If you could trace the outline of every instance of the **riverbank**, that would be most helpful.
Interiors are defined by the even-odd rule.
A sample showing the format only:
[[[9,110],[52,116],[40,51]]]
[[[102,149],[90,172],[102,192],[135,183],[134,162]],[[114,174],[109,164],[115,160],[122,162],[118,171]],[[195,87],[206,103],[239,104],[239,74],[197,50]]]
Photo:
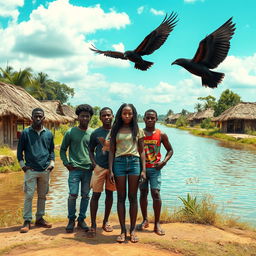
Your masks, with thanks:
[[[197,136],[201,136],[210,138],[219,139],[219,140],[231,142],[239,144],[248,145],[255,149],[256,151],[256,136],[251,135],[247,134],[227,134],[221,133],[220,134],[219,129],[206,129],[191,127],[176,127],[175,125],[169,124],[163,124],[168,127],[175,128],[188,131],[192,134]]]
[[[157,236],[153,231],[153,224],[151,223],[147,231],[137,233],[140,240],[137,244],[132,244],[129,240],[129,236],[126,242],[122,244],[118,244],[115,240],[120,231],[119,223],[111,221],[114,229],[111,233],[103,232],[100,227],[102,223],[98,223],[97,236],[90,240],[83,231],[76,229],[74,233],[68,235],[65,231],[66,222],[56,222],[51,229],[46,229],[33,227],[27,234],[23,234],[19,233],[20,226],[14,226],[0,229],[0,240],[4,241],[0,246],[0,255],[27,255],[32,256],[45,255],[49,256],[54,255],[58,255],[61,250],[61,255],[83,255],[86,251],[86,254],[97,256],[105,255],[106,256],[120,255],[133,256],[138,255],[163,256],[167,255],[176,256],[223,256],[227,255],[238,256],[248,256],[255,255],[256,251],[256,233],[251,231],[244,231],[237,229],[229,229],[223,230],[212,226],[184,223],[171,223],[162,225],[166,232],[166,236]]]

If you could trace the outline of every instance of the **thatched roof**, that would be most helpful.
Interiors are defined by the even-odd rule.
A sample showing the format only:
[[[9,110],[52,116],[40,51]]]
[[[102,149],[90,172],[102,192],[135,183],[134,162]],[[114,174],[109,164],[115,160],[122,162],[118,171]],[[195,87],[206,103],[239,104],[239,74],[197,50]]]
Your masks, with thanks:
[[[187,120],[189,121],[193,121],[194,117],[196,116],[197,112],[193,113],[189,113],[186,117]]]
[[[45,112],[46,122],[51,122],[60,123],[67,122],[67,118],[59,115],[37,100],[22,88],[18,86],[13,85],[0,82],[0,116],[13,115],[17,117],[18,119],[30,121],[31,119],[32,110],[37,107],[42,108]]]
[[[181,115],[181,113],[176,113],[178,114],[172,114],[168,116],[167,120],[171,121],[172,120],[177,120]]]
[[[210,108],[207,109],[203,111],[197,112],[194,116],[192,120],[197,120],[209,118],[212,118],[214,113],[214,110]]]
[[[66,114],[65,114],[63,106],[59,100],[40,100],[41,103],[45,106],[52,110],[54,112],[58,114],[58,115],[65,116],[65,119],[66,117],[67,121],[72,122],[74,121],[74,118],[76,118],[76,114],[75,117],[70,116]],[[66,107],[65,108],[66,110]]]
[[[75,119],[77,118],[77,114],[76,116],[74,109],[71,107],[67,105],[64,105],[63,103],[62,108],[62,109],[64,113],[64,115],[72,118]]]
[[[218,116],[211,120],[213,121],[224,121],[237,119],[250,120],[256,120],[256,102],[241,102],[236,105],[226,110],[220,115]]]

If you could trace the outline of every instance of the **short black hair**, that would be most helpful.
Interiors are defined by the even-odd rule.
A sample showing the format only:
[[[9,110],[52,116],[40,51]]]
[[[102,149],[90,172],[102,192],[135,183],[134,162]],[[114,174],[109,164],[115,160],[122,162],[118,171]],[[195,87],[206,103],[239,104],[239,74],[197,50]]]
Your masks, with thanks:
[[[33,116],[35,112],[42,112],[44,116],[44,110],[43,109],[38,107],[38,108],[33,109],[32,112],[32,116]]]
[[[153,109],[147,109],[149,110],[145,111],[144,115],[145,117],[147,113],[152,112],[156,114],[156,117],[158,117],[158,116],[157,112]]]
[[[86,104],[80,104],[82,105],[78,105],[76,108],[75,113],[77,116],[82,112],[84,111],[89,113],[91,117],[94,113],[93,109],[90,105]]]
[[[104,107],[100,110],[99,115],[100,117],[101,115],[101,113],[105,110],[110,110],[113,115],[113,112],[111,108],[109,107]]]

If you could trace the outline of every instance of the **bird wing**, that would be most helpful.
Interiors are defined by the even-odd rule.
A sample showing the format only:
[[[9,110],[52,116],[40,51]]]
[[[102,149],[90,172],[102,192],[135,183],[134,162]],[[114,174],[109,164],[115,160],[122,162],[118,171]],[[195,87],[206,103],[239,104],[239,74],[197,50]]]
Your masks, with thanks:
[[[173,12],[168,16],[170,17],[165,16],[164,20],[162,22],[158,27],[145,37],[143,41],[140,44],[134,51],[142,56],[143,55],[148,55],[152,53],[156,50],[161,47],[161,45],[165,42],[169,35],[175,27],[178,20],[176,20],[177,16],[177,14]]]
[[[226,57],[228,53],[230,46],[230,41],[234,33],[235,29],[235,23],[232,23],[232,17],[216,30],[209,35],[204,38],[199,44],[199,46],[195,55],[192,60],[193,62],[202,64],[212,69],[217,67]]]
[[[92,48],[88,48],[98,54],[103,54],[104,56],[120,59],[125,59],[125,60],[128,58],[124,57],[124,53],[123,52],[113,51],[102,51],[98,49],[93,45],[92,44]]]

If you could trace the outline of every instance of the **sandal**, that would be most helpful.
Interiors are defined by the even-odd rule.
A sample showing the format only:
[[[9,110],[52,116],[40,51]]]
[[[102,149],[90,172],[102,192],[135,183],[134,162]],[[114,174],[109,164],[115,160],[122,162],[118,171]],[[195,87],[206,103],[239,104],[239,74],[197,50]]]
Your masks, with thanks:
[[[140,240],[139,239],[135,233],[131,233],[130,236],[130,240],[132,243],[136,243]]]
[[[122,234],[118,235],[116,241],[120,243],[121,243],[125,242],[126,238],[126,234],[124,233],[120,233]]]
[[[113,230],[113,228],[107,221],[104,225],[103,223],[102,229],[106,232],[112,232]]]
[[[94,238],[96,235],[96,229],[94,228],[90,228],[88,232],[87,233],[87,237],[90,238]]]
[[[148,221],[143,221],[142,223],[137,225],[136,228],[138,231],[142,231],[147,228],[149,227],[149,225]]]
[[[161,236],[165,235],[165,231],[164,230],[160,228],[161,229],[154,229],[154,231],[157,235]]]

